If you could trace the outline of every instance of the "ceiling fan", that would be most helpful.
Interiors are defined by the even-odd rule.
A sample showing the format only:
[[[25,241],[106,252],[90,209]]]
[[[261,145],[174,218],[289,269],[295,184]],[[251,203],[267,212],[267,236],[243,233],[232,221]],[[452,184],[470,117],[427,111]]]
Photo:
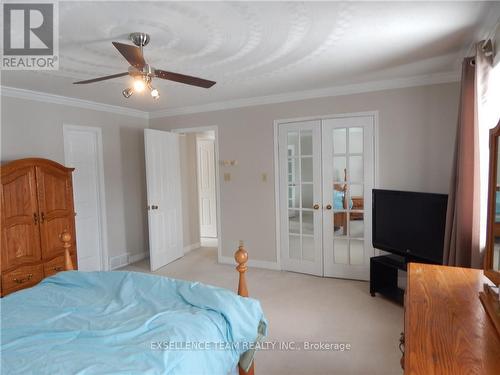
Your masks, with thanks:
[[[143,47],[149,43],[150,37],[148,34],[140,32],[130,33],[129,38],[136,46],[116,42],[112,42],[113,45],[128,62],[130,66],[127,72],[110,75],[82,81],[74,82],[74,84],[87,84],[116,78],[128,75],[134,77],[133,87],[126,88],[122,91],[123,97],[128,98],[136,92],[143,92],[147,87],[150,91],[151,96],[156,100],[160,97],[158,90],[152,86],[152,82],[153,78],[159,78],[199,87],[208,88],[212,87],[216,82],[200,78],[167,71],[154,68],[145,62],[143,51]]]

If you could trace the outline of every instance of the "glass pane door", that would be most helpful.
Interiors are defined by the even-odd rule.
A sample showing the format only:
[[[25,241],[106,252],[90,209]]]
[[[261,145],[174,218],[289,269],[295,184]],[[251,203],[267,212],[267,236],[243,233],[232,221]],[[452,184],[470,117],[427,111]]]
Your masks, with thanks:
[[[371,191],[373,184],[373,117],[350,117],[324,120],[322,131],[323,197],[323,234],[324,256],[324,276],[342,277],[356,279],[369,279],[369,259],[373,254],[373,249],[371,245],[371,211],[364,208],[371,208]]]
[[[322,275],[321,220],[321,164],[320,121],[307,121],[280,125],[279,132],[280,176],[280,206],[287,209],[281,209],[281,237],[282,259],[286,270]]]

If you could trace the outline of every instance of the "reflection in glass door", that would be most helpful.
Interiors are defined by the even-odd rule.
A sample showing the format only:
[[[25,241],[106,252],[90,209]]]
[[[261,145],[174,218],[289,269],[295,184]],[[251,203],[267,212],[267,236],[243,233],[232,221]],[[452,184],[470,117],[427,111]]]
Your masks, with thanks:
[[[340,118],[323,120],[322,127],[323,207],[323,232],[324,276],[369,280],[369,259],[374,253],[371,243],[371,191],[373,187],[373,118],[368,116],[358,117]]]
[[[279,125],[279,134],[280,186],[281,228],[281,242],[284,253],[282,257],[284,268],[288,270],[319,275],[323,274],[322,260],[323,256],[321,243],[322,239],[321,226],[322,217],[321,202],[321,167],[320,120]]]

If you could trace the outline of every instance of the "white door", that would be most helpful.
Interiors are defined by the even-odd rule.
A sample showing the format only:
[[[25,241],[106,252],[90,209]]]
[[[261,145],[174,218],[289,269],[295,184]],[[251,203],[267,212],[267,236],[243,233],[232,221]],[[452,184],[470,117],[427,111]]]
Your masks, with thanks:
[[[197,164],[198,184],[199,206],[200,228],[200,233],[201,237],[209,237],[213,238],[217,237],[216,201],[215,154],[215,143],[213,139],[209,139],[197,138]]]
[[[107,270],[106,231],[104,201],[104,183],[102,165],[102,152],[101,129],[97,128],[65,125],[63,130],[64,140],[65,162],[66,166],[75,168],[73,175],[73,189],[75,209],[77,215],[75,219],[76,225],[78,269],[84,271]]]
[[[153,271],[183,256],[181,189],[179,142],[179,134],[156,130],[145,129],[145,148],[148,216],[150,259],[150,266]]]
[[[280,214],[282,254],[283,265],[285,269],[293,271],[318,275],[323,275],[322,235],[321,230],[322,211],[321,206],[321,162],[320,121],[298,122],[300,123],[280,124],[279,129],[280,193]]]
[[[374,255],[371,238],[372,221],[371,214],[372,189],[374,184],[374,157],[373,116],[361,116],[359,117],[339,118],[323,120],[322,129],[323,183],[323,238],[324,260],[324,275],[335,277],[365,280],[369,280],[369,267],[370,257]]]

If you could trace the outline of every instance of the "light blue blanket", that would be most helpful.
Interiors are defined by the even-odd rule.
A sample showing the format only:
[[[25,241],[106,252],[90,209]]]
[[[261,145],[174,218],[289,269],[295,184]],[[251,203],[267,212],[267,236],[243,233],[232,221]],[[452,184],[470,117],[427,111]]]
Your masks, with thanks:
[[[47,278],[35,287],[6,296],[1,301],[1,374],[82,374],[165,374],[194,375],[198,374],[225,375],[236,367],[241,354],[248,349],[248,344],[257,341],[259,321],[267,331],[267,324],[259,302],[249,298],[243,298],[228,290],[197,283],[132,272],[81,272],[69,271]]]

